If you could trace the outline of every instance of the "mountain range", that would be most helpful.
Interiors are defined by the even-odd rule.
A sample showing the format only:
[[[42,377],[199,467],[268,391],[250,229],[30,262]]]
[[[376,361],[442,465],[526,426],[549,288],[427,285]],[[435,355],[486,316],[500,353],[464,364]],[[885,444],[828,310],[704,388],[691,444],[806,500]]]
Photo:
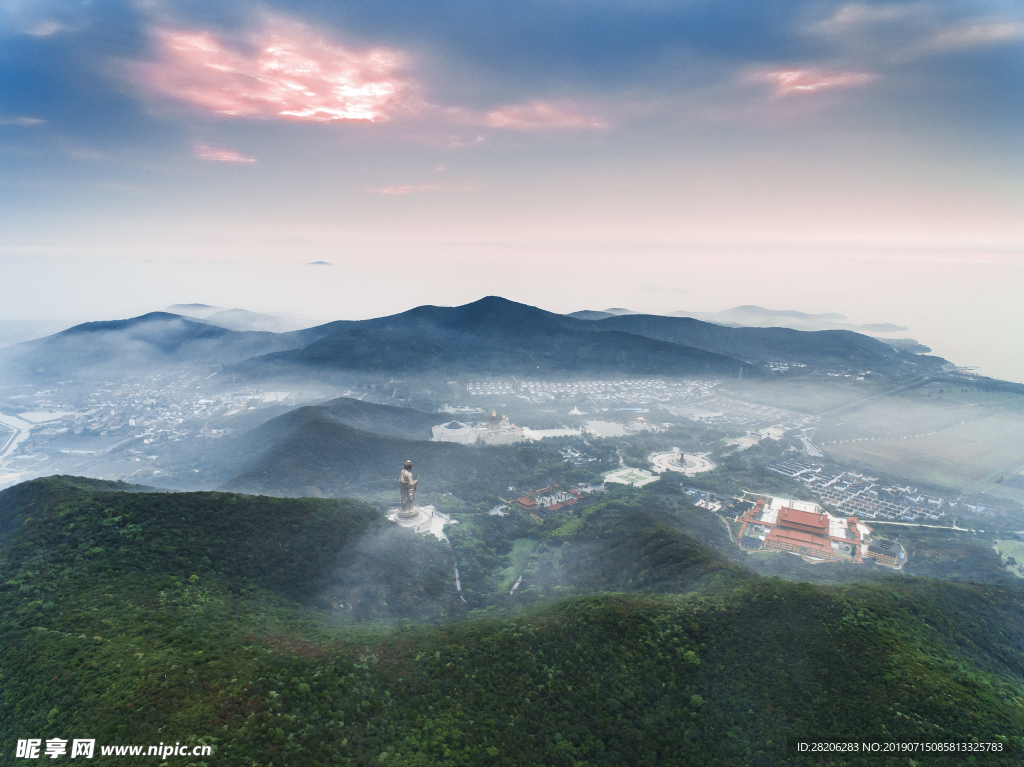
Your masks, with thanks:
[[[354,322],[334,322],[316,329],[322,337],[301,348],[269,354],[237,366],[238,370],[251,373],[304,369],[422,373],[443,371],[530,375],[571,372],[590,374],[611,370],[624,373],[695,375],[738,373],[740,367],[751,373],[754,366],[715,351],[628,332],[570,318],[496,297],[490,297],[459,307],[422,306],[397,315]]]
[[[259,378],[267,375],[348,372],[395,374],[467,373],[536,376],[555,374],[728,375],[760,375],[771,362],[799,363],[811,370],[837,367],[893,373],[915,373],[941,366],[944,360],[903,351],[876,339],[847,330],[801,331],[784,328],[727,327],[686,317],[622,314],[587,320],[561,315],[497,297],[488,297],[460,307],[423,306],[395,315],[358,321],[341,321],[285,333],[235,330],[161,311],[126,320],[84,323],[51,336],[0,350],[0,362],[9,373],[61,376],[83,375],[112,369],[139,372],[170,364],[226,366],[235,374]]]

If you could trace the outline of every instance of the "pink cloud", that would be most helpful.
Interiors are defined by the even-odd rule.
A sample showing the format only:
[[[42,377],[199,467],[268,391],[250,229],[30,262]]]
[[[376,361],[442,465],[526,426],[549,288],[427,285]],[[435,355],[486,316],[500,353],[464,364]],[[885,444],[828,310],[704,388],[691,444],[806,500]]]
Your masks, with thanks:
[[[448,123],[526,132],[597,130],[608,127],[604,120],[572,103],[539,100],[500,106],[482,113],[455,106],[442,106],[421,101],[415,84],[398,76],[407,61],[401,52],[383,48],[353,50],[315,33],[301,23],[270,16],[261,29],[240,43],[230,44],[209,30],[153,29],[157,59],[136,66],[136,79],[148,90],[222,116],[319,122],[351,121],[383,122],[401,112]]]
[[[211,147],[205,144],[196,144],[194,147],[194,153],[197,158],[207,161],[234,163],[252,163],[256,162],[255,158],[247,157],[240,154],[232,150],[220,148]]]
[[[782,96],[815,93],[828,90],[865,86],[878,78],[873,73],[853,71],[828,72],[814,69],[789,69],[785,70],[763,71],[754,73],[751,77],[752,81],[774,84],[776,94]]]
[[[468,184],[459,186],[455,186],[447,184],[423,184],[419,185],[398,185],[376,188],[367,189],[368,192],[385,195],[405,195],[416,192],[433,191],[446,191],[469,192],[479,191],[480,186],[475,184]]]
[[[487,112],[483,118],[483,123],[489,127],[523,131],[578,130],[591,130],[607,128],[606,123],[596,116],[589,114],[570,104],[562,104],[543,101],[534,101],[529,103],[506,105]]]
[[[322,38],[298,23],[270,19],[259,33],[252,35],[250,50],[228,47],[209,31],[156,30],[154,34],[160,58],[141,67],[142,81],[152,90],[224,116],[323,122],[338,121],[384,121],[407,87],[395,75],[403,59],[398,53],[384,49],[354,51]]]
[[[406,195],[413,192],[424,191],[433,191],[439,188],[437,185],[396,185],[385,187],[368,189],[367,191],[379,194],[388,195]]]

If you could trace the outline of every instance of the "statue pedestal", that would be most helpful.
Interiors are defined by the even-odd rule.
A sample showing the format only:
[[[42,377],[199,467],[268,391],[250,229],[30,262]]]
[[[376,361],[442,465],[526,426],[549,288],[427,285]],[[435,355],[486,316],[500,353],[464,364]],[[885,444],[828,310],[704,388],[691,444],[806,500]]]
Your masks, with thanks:
[[[404,510],[400,507],[393,508],[388,511],[386,515],[389,520],[394,521],[405,527],[413,527],[419,524],[429,522],[437,510],[432,506],[421,507],[416,505],[411,511]]]
[[[413,509],[414,514],[410,515],[398,507],[390,509],[386,514],[386,518],[406,528],[410,528],[419,533],[431,533],[441,540],[448,540],[443,531],[443,526],[450,524],[458,524],[457,520],[452,520],[449,516],[436,510],[433,505],[423,507],[417,506]]]

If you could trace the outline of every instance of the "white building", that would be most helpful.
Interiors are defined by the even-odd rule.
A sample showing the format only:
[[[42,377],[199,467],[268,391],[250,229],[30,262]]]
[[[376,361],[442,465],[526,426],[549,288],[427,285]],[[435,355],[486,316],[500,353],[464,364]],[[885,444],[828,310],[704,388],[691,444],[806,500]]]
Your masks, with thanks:
[[[507,416],[500,417],[493,410],[489,420],[472,425],[456,421],[438,425],[432,427],[432,441],[441,442],[450,442],[468,445],[475,444],[478,440],[486,445],[508,445],[518,443],[526,440],[523,429],[510,422]]]
[[[480,438],[486,445],[508,445],[524,441],[526,438],[521,428],[510,422],[507,416],[498,417],[496,411],[492,411],[489,421],[485,423],[481,422],[478,426],[480,430]]]
[[[450,442],[468,445],[475,444],[477,437],[477,432],[473,427],[467,424],[455,421],[434,426],[432,428],[432,441],[439,442]]]

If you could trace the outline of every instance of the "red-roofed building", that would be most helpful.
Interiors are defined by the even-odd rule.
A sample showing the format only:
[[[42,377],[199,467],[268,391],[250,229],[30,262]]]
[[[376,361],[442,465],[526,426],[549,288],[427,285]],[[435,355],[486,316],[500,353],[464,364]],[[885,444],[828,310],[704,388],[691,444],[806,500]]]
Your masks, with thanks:
[[[814,535],[828,536],[829,532],[828,515],[821,513],[817,513],[799,510],[787,507],[783,507],[779,510],[776,522],[777,526]]]
[[[743,516],[745,520],[752,521],[760,520],[765,508],[765,501],[763,498],[757,500],[756,504],[745,512]]]
[[[871,542],[871,528],[862,524],[856,516],[841,518],[822,512],[816,504],[779,499],[772,499],[754,496],[754,506],[736,518],[741,524],[739,538],[743,547],[749,550],[775,549],[789,551],[798,555],[818,559],[860,562],[868,556],[867,547]],[[799,504],[805,508],[793,508]]]
[[[835,559],[836,555],[827,538],[823,538],[809,533],[796,530],[773,527],[768,533],[763,542],[765,546],[794,552],[801,555],[827,559]]]
[[[543,508],[550,510],[556,510],[563,509],[566,504],[577,502],[585,498],[585,494],[574,488],[563,490],[557,484],[529,492],[511,503],[524,511],[531,512]]]

